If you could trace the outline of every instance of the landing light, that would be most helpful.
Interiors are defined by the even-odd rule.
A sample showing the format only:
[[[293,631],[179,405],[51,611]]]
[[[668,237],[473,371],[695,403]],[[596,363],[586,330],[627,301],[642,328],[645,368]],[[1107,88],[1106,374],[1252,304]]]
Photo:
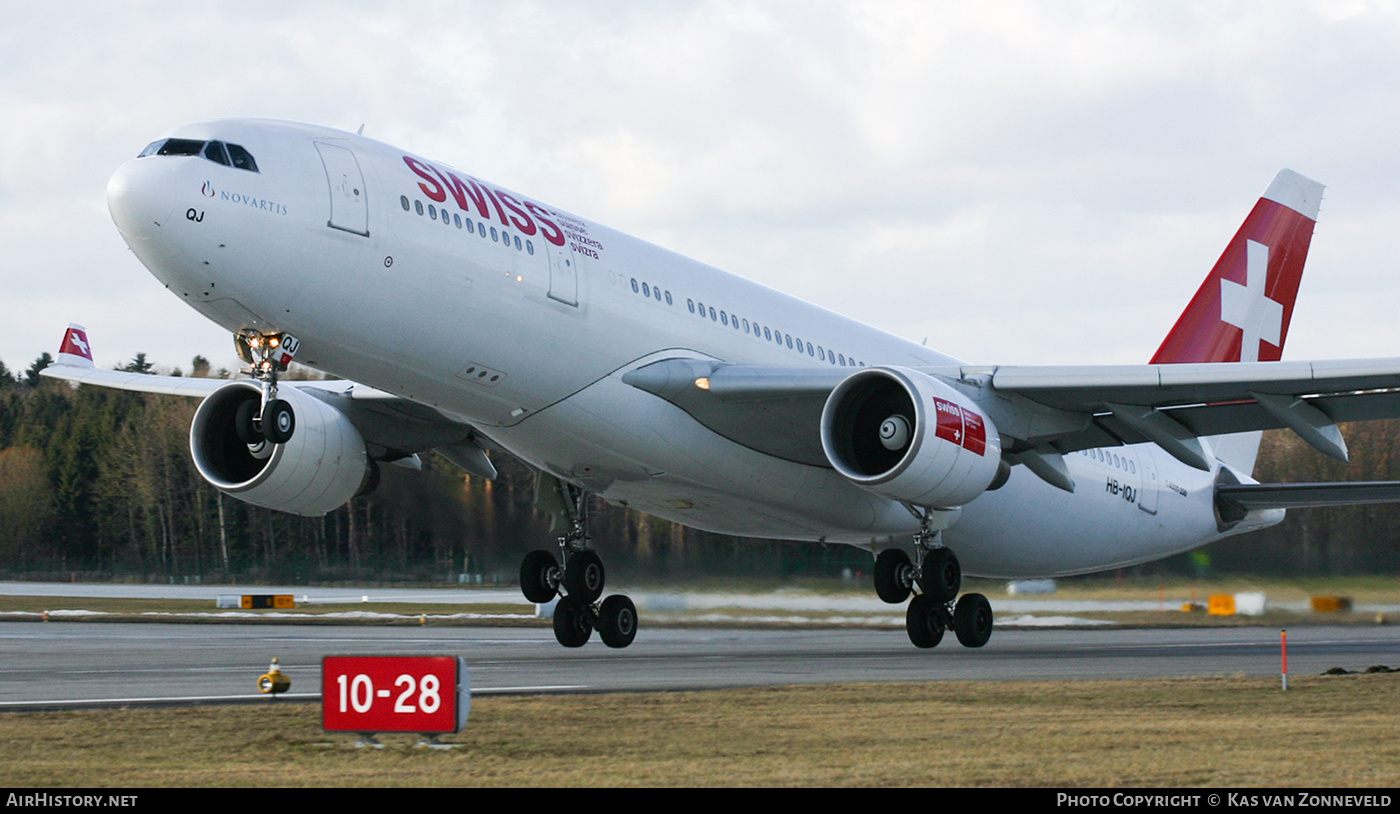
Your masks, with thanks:
[[[705,390],[710,389],[710,381],[708,377],[700,377],[695,380],[695,386],[700,389]]]

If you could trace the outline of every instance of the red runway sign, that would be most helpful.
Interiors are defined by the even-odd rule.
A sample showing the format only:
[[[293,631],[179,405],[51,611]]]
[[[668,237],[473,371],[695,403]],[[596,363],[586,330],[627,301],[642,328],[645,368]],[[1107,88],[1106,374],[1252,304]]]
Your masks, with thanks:
[[[371,733],[380,732],[412,732],[430,734],[457,732],[465,725],[470,707],[470,691],[464,659],[456,657],[328,656],[322,662],[323,728],[327,731]]]

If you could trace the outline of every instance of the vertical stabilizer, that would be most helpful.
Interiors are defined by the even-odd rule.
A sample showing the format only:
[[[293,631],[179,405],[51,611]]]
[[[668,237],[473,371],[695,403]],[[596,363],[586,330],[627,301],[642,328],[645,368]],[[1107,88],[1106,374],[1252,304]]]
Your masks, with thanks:
[[[1292,171],[1281,170],[1237,232],[1151,361],[1155,363],[1188,363],[1280,360],[1324,187]]]
[[[1323,185],[1284,168],[1260,198],[1152,359],[1153,364],[1276,361],[1280,360],[1322,196]],[[1211,438],[1211,445],[1216,457],[1244,475],[1252,472],[1262,433],[1254,432]]]
[[[61,365],[90,368],[94,367],[92,356],[85,329],[81,325],[70,324],[64,335],[57,358],[57,363]]]

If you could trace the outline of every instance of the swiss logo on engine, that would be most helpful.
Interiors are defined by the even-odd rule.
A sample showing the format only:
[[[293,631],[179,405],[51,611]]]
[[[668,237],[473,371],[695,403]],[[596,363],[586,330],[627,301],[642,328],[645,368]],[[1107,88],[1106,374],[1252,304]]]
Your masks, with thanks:
[[[950,401],[934,397],[933,400],[937,417],[935,433],[936,437],[961,446],[969,451],[981,456],[985,455],[986,447],[986,432],[985,423],[979,414]]]

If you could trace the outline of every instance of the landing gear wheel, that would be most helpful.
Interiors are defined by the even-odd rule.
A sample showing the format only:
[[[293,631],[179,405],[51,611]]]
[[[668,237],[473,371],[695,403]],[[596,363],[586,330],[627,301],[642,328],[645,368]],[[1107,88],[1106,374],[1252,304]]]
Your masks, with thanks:
[[[603,565],[600,557],[594,551],[585,549],[572,553],[565,564],[564,585],[570,595],[578,598],[587,603],[596,602],[603,592],[605,579]]]
[[[624,648],[630,645],[634,639],[637,631],[637,616],[634,603],[626,595],[613,595],[604,600],[600,608],[596,627],[602,640],[608,646],[614,648]]]
[[[289,403],[280,399],[275,399],[268,402],[263,411],[261,424],[264,437],[270,442],[276,444],[284,444],[292,438],[295,428],[295,417],[293,409]]]
[[[929,550],[922,563],[922,575],[919,581],[924,593],[929,596],[936,602],[949,602],[956,598],[961,586],[961,569],[958,560],[949,548],[940,547]]]
[[[977,648],[986,644],[992,634],[994,623],[992,610],[989,601],[981,594],[972,593],[965,595],[958,601],[954,611],[954,630],[959,641],[964,647]]]
[[[265,440],[257,426],[256,420],[260,403],[255,399],[248,399],[239,404],[236,411],[234,425],[235,432],[241,442],[250,446],[260,444]]]
[[[560,644],[566,647],[580,647],[586,644],[592,633],[595,617],[590,605],[572,596],[565,596],[560,598],[554,611],[553,628],[556,638]]]
[[[881,551],[875,560],[874,571],[874,581],[877,594],[882,601],[892,604],[903,603],[911,594],[912,573],[913,567],[907,554],[902,549],[892,548]]]
[[[536,550],[528,553],[522,562],[520,576],[522,592],[529,601],[537,603],[547,603],[558,594],[559,570],[557,560],[548,550]]]
[[[911,642],[916,646],[922,648],[932,648],[938,645],[944,635],[944,625],[939,613],[941,607],[926,594],[920,594],[911,601],[906,612],[906,629]]]

